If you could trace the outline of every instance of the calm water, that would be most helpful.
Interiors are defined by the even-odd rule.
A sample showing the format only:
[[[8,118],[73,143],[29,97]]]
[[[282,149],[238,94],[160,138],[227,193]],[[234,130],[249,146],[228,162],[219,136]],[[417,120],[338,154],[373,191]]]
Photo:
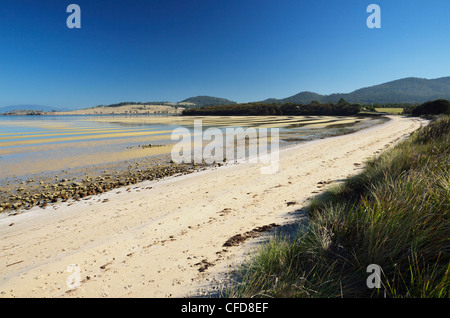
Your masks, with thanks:
[[[294,117],[290,116],[226,117],[187,117],[168,115],[144,115],[126,116],[112,115],[110,116],[0,116],[0,179],[5,180],[27,177],[44,173],[54,173],[58,171],[116,162],[124,162],[132,160],[168,155],[176,141],[171,141],[171,133],[176,128],[182,126],[192,130],[194,119],[202,120],[203,128],[214,127],[221,129],[229,127],[279,127],[288,139],[299,141],[299,137],[311,135],[311,132],[320,133],[348,126],[363,125],[374,120],[348,117]],[[161,146],[144,148],[138,146],[149,144]]]

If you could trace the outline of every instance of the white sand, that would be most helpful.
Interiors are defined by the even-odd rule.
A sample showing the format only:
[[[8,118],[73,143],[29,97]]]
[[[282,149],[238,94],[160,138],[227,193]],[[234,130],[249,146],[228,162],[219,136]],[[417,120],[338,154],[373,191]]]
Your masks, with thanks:
[[[16,216],[0,215],[0,297],[186,297],[204,287],[216,286],[221,273],[232,265],[240,263],[249,250],[247,245],[223,248],[223,244],[231,237],[271,223],[282,225],[293,221],[295,210],[300,209],[307,199],[330,185],[358,172],[365,160],[405,137],[421,126],[421,121],[412,118],[392,117],[392,121],[352,134],[310,142],[280,151],[280,171],[272,175],[261,175],[259,165],[253,164],[232,165],[179,177],[173,177],[160,181],[144,183],[112,191],[70,204],[62,203],[42,209],[37,207]],[[70,264],[76,264],[80,270],[81,285],[71,291],[65,281],[74,273],[65,272]],[[213,264],[200,273],[203,264]],[[324,188],[320,181],[331,181]],[[298,203],[288,205],[292,200]]]

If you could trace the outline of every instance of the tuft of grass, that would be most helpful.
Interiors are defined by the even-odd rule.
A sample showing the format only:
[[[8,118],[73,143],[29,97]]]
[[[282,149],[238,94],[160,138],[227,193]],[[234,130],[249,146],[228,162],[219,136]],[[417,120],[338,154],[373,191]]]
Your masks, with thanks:
[[[261,248],[251,261],[242,266],[239,280],[230,286],[223,295],[230,297],[437,297],[448,298],[450,282],[450,173],[450,117],[444,117],[413,133],[409,139],[382,153],[379,157],[368,162],[364,171],[329,190],[314,199],[308,208],[309,222],[293,240],[277,236]],[[369,264],[377,264],[382,268],[381,289],[368,289],[366,282],[369,274],[366,270]]]

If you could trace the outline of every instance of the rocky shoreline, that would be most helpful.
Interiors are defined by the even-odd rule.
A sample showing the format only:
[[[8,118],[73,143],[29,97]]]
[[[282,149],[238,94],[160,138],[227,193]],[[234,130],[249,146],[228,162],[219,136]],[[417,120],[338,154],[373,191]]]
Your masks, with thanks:
[[[121,187],[138,183],[144,181],[152,181],[179,174],[182,175],[205,169],[207,165],[167,163],[163,164],[159,163],[142,169],[139,164],[130,165],[122,171],[113,171],[109,172],[105,170],[101,173],[95,174],[87,173],[81,180],[77,181],[79,177],[69,177],[59,178],[56,174],[54,181],[46,180],[37,181],[33,179],[29,179],[13,187],[6,187],[0,193],[0,212],[9,212],[15,214],[25,211],[35,206],[39,206],[44,208],[53,203],[62,202],[66,202],[71,199],[76,201],[86,197],[98,194]]]

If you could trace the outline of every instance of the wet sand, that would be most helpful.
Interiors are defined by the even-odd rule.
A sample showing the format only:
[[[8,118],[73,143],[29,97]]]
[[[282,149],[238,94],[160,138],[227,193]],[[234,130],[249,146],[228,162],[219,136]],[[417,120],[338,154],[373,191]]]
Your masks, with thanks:
[[[358,129],[375,120],[368,118],[323,116],[253,116],[249,117],[235,116],[228,117],[210,116],[206,117],[162,116],[70,116],[63,117],[49,116],[42,121],[41,116],[36,116],[31,120],[24,120],[0,121],[0,179],[14,176],[26,178],[44,172],[59,174],[58,170],[78,168],[94,164],[98,165],[165,154],[170,154],[171,147],[175,142],[171,140],[171,134],[174,128],[181,126],[192,129],[194,121],[201,120],[204,127],[212,127],[225,128],[232,127],[287,128],[299,137],[306,134],[321,134],[334,129],[328,129],[328,125],[342,125],[351,129]],[[130,150],[129,146],[149,143],[166,145],[166,148],[151,148]],[[16,129],[17,133],[11,133],[10,129]],[[340,134],[337,128],[334,134]]]
[[[42,206],[59,201],[66,201],[73,198],[78,199],[90,195],[104,192],[124,185],[128,185],[146,180],[152,180],[182,172],[188,172],[195,167],[168,164],[171,160],[170,154],[175,141],[170,140],[171,130],[167,128],[183,126],[192,129],[196,120],[201,120],[205,127],[211,126],[224,128],[245,126],[258,127],[294,127],[280,130],[280,148],[304,141],[352,132],[382,122],[383,118],[368,118],[324,116],[258,116],[244,117],[240,116],[222,117],[218,116],[204,117],[160,116],[97,116],[62,118],[51,117],[41,120],[38,116],[30,120],[1,121],[0,146],[0,167],[0,212],[28,209],[36,205]],[[7,133],[8,128],[20,130],[15,133]]]
[[[389,122],[350,134],[308,142],[280,150],[280,169],[276,174],[264,175],[260,173],[260,164],[229,165],[161,180],[147,181],[131,186],[126,186],[70,203],[59,203],[45,208],[33,207],[28,212],[12,216],[0,214],[0,297],[188,297],[220,288],[224,273],[243,261],[251,250],[251,243],[266,230],[291,223],[301,217],[298,212],[309,198],[334,183],[338,182],[362,169],[364,160],[375,155],[404,138],[421,126],[421,121],[413,118],[392,117]],[[67,271],[71,264],[80,269],[80,287],[71,290],[67,282],[73,273]],[[229,243],[239,236],[250,237],[245,243]]]

